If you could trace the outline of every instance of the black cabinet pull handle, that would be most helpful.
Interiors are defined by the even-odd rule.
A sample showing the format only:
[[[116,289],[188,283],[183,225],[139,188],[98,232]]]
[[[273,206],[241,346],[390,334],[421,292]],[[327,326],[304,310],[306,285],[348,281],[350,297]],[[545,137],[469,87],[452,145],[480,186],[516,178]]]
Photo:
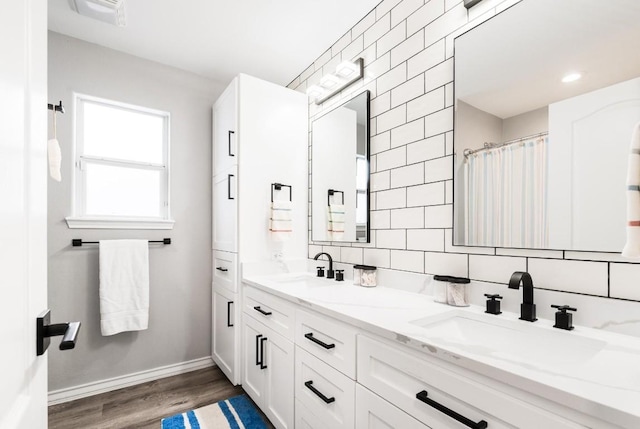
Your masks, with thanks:
[[[236,155],[231,152],[231,135],[235,133],[234,131],[229,130],[228,133],[228,155],[230,156],[234,156]]]
[[[222,272],[227,272],[228,270],[227,268],[221,267],[216,267],[216,270],[218,270]]]
[[[236,176],[232,175],[234,174],[228,174],[228,199],[230,200],[234,200],[235,198],[231,196],[231,179]]]
[[[335,348],[335,344],[327,344],[318,339],[313,336],[313,333],[308,333],[304,335],[304,337],[326,349],[330,349]]]
[[[259,312],[265,316],[268,316],[272,314],[273,313],[268,311],[262,310],[260,306],[254,306],[253,309]]]
[[[312,386],[313,382],[314,381],[310,380],[304,383],[304,385],[316,395],[321,398],[324,402],[328,404],[334,402],[336,397],[332,397],[328,398],[314,387]]]
[[[269,339],[266,337],[264,337],[260,339],[260,348],[261,356],[260,369],[266,369],[267,367],[268,366],[264,364],[264,343]]]
[[[235,326],[231,323],[230,316],[230,308],[233,303],[233,301],[228,301],[227,304],[227,327],[231,327]]]
[[[260,347],[260,338],[262,338],[262,335],[260,334],[258,335],[256,335],[256,366],[261,365],[260,355],[259,351]]]
[[[429,398],[428,397],[428,392],[424,390],[416,394],[416,398],[421,401],[441,412],[454,419],[466,426],[473,429],[485,429],[488,427],[488,423],[486,421],[482,420],[477,423],[461,415],[439,403]]]

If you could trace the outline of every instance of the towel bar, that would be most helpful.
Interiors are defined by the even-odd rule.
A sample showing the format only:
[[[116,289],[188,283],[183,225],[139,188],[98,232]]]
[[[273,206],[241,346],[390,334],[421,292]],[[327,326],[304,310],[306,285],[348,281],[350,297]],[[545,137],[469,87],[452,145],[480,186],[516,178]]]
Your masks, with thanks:
[[[292,186],[279,183],[272,183],[271,186],[271,202],[274,202],[274,189],[278,191],[279,191],[284,187],[288,187],[289,189],[289,195],[290,199],[288,200],[292,201]]]
[[[74,247],[78,247],[83,245],[84,244],[99,244],[99,242],[97,241],[84,241],[81,239],[72,239],[72,246]],[[159,243],[163,244],[168,245],[172,244],[171,238],[165,238],[162,240],[150,240],[149,243]]]
[[[332,189],[328,189],[328,205],[329,207],[331,205],[330,201],[332,196],[337,193],[343,194],[342,195],[342,203],[344,206],[344,192],[342,191]]]

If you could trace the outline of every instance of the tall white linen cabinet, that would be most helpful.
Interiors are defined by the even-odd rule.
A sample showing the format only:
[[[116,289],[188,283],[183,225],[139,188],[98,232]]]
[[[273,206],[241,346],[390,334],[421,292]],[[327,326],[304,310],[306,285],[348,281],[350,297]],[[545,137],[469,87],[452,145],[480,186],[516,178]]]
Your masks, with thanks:
[[[212,242],[213,256],[212,307],[212,358],[233,384],[240,384],[242,379],[240,360],[242,351],[241,331],[242,299],[240,267],[242,263],[274,260],[276,256],[287,259],[307,258],[308,226],[308,99],[306,95],[241,73],[229,85],[213,106],[213,197]],[[275,200],[292,200],[292,233],[287,241],[276,241],[268,232],[272,195]],[[286,185],[279,190],[273,189],[276,183]]]

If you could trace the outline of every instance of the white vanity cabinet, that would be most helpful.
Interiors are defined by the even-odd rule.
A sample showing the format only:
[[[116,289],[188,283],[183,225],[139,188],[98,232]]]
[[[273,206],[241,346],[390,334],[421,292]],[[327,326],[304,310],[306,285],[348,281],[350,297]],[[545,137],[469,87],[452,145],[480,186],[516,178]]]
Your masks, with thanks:
[[[272,307],[260,301],[256,301],[257,306],[263,313],[256,313],[252,307],[249,313],[245,308],[243,320],[243,335],[244,353],[242,361],[243,373],[243,388],[278,429],[290,429],[294,427],[294,345],[291,338],[286,338],[274,329],[269,317],[273,315]],[[288,307],[293,311],[293,305],[270,296],[270,304],[277,303],[275,306],[281,309]]]
[[[461,370],[424,354],[410,349],[374,339],[361,334],[358,338],[358,382],[373,392],[430,427],[465,427],[456,422],[463,420],[482,428],[481,422],[486,422],[488,428],[495,429],[519,428],[524,429],[552,428],[557,429],[575,429],[584,427],[533,405],[495,388],[495,383],[487,384],[461,374]]]
[[[276,253],[284,257],[297,258],[307,254],[307,234],[308,175],[307,171],[308,135],[308,99],[305,94],[246,75],[240,74],[232,81],[213,106],[213,120],[212,233],[213,265],[212,312],[212,357],[233,384],[240,384],[243,376],[240,363],[241,337],[242,294],[238,276],[242,262],[271,260]],[[291,186],[292,214],[293,235],[287,243],[274,243],[268,232],[272,187],[273,182]],[[230,327],[226,322],[228,301],[236,320]],[[300,161],[292,166],[291,159]]]

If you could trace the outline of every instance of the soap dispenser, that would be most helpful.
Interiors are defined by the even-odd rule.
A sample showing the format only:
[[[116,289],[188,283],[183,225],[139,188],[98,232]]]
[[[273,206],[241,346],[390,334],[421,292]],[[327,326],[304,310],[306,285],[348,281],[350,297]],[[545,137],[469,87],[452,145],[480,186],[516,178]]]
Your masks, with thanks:
[[[573,330],[574,328],[572,325],[572,314],[566,311],[577,311],[576,308],[569,307],[568,305],[558,306],[560,305],[551,305],[552,308],[555,308],[559,310],[555,313],[555,323],[553,327],[566,330]]]

